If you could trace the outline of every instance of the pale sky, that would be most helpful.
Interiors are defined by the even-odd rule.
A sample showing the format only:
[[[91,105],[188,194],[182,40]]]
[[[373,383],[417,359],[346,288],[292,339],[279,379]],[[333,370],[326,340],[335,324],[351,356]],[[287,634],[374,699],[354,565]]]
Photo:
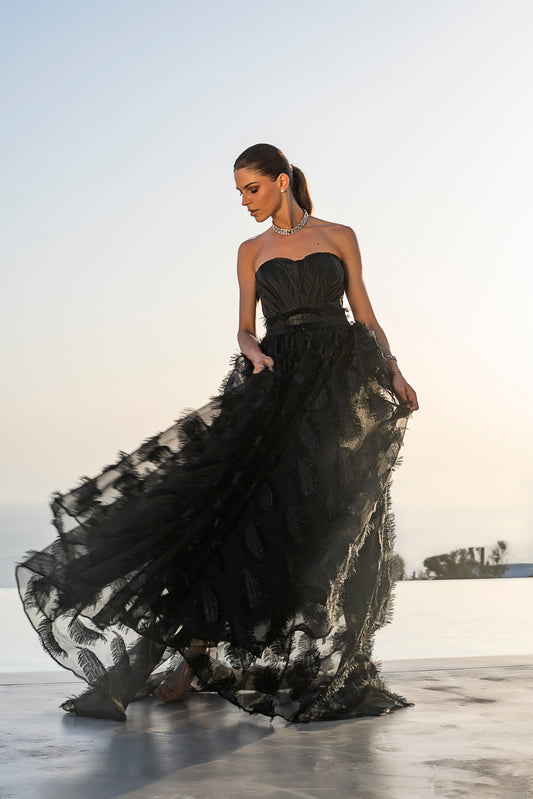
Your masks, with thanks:
[[[263,230],[242,210],[233,179],[232,162],[245,147],[263,140],[277,145],[306,173],[317,216],[351,225],[358,234],[370,297],[403,371],[418,392],[422,408],[412,420],[393,489],[399,550],[411,570],[420,568],[424,557],[460,546],[490,546],[500,537],[509,541],[512,561],[533,561],[533,483],[530,464],[532,438],[528,412],[533,389],[530,315],[532,250],[533,116],[531,97],[533,10],[532,0],[335,0],[329,2],[205,3],[122,0],[11,2],[2,3],[2,238],[1,337],[5,350],[3,360],[1,502],[46,503],[52,490],[67,490],[152,434],[169,426],[186,408],[199,406],[217,391],[237,346],[236,252],[239,242]]]

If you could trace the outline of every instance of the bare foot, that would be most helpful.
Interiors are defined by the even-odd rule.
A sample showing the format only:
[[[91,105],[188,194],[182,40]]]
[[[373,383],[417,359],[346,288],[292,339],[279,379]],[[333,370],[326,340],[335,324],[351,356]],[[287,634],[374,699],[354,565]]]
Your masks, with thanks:
[[[181,700],[190,687],[194,674],[192,669],[188,662],[184,659],[156,688],[153,692],[154,696],[164,702],[175,702]],[[195,659],[200,656],[209,654],[209,647],[202,643],[194,643],[187,651],[188,657]]]
[[[191,684],[193,673],[191,668],[185,659],[183,660],[175,670],[164,679],[160,683],[153,692],[154,696],[164,702],[174,702],[180,700],[188,690]]]

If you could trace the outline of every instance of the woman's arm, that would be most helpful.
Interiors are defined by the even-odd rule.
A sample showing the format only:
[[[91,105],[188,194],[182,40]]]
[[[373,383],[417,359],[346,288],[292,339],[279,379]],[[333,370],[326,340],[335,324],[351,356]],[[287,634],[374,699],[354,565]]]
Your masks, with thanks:
[[[357,239],[353,230],[347,227],[342,227],[340,235],[341,241],[339,242],[342,255],[342,259],[346,269],[346,295],[355,318],[375,333],[379,345],[385,357],[392,355],[388,341],[384,331],[379,324],[372,307],[364,282],[362,272],[362,262]],[[399,399],[409,405],[411,411],[416,411],[419,407],[415,390],[405,380],[395,359],[387,358],[386,364],[391,376],[392,386]]]
[[[257,303],[255,277],[253,242],[247,241],[239,246],[237,271],[240,291],[238,343],[241,351],[254,365],[253,374],[261,372],[266,368],[273,372],[274,360],[261,351],[256,335],[256,307]]]

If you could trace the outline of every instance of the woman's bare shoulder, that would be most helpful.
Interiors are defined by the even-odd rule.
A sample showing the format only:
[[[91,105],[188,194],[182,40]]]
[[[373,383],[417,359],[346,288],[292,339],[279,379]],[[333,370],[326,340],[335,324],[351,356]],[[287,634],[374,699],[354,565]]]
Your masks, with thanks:
[[[263,245],[263,238],[265,234],[264,232],[249,239],[245,240],[239,245],[237,262],[239,274],[255,273],[260,252]]]
[[[254,261],[262,245],[265,232],[264,232],[245,240],[239,245],[238,252],[239,260]]]
[[[327,228],[329,232],[335,235],[345,236],[354,235],[354,230],[350,227],[343,224],[321,219],[313,216],[310,218],[313,222],[313,226]]]
[[[353,229],[346,225],[312,217],[313,223],[313,227],[322,234],[321,238],[328,242],[331,248],[336,248],[341,258],[353,250],[354,246],[358,247],[355,233]]]

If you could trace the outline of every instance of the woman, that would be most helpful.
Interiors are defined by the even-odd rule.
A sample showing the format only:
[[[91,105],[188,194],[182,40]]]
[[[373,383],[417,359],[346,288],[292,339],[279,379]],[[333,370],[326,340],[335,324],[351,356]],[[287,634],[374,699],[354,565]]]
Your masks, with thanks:
[[[25,609],[51,656],[89,682],[89,690],[62,706],[78,714],[125,720],[125,707],[134,698],[151,691],[167,702],[184,695],[194,674],[201,689],[215,691],[246,711],[300,721],[382,714],[408,703],[386,689],[370,657],[374,632],[387,621],[392,583],[392,537],[388,485],[410,411],[418,409],[416,394],[403,377],[365,292],[358,247],[353,230],[311,217],[312,206],[303,174],[274,146],[259,143],[241,154],[234,165],[235,181],[244,205],[258,223],[272,218],[272,228],[240,245],[238,260],[240,292],[240,352],[217,397],[69,493],[55,495],[52,506],[59,539],[41,553],[31,553],[16,572]],[[259,297],[268,331],[261,342],[256,339],[255,316]],[[350,325],[341,304],[344,291],[357,321]],[[151,674],[160,663],[167,669]]]

